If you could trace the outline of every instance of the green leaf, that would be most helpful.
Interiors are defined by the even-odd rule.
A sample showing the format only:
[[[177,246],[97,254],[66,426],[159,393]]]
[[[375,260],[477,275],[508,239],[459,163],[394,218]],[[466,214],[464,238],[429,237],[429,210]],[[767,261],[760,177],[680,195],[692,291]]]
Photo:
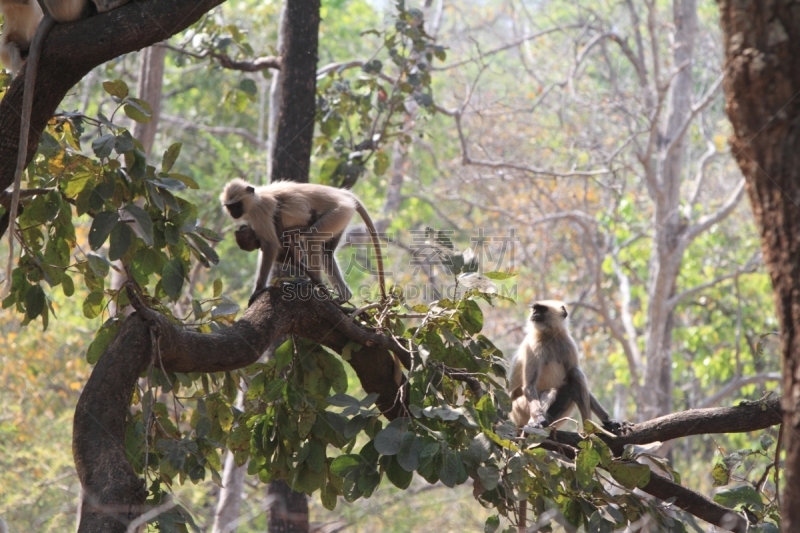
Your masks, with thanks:
[[[145,210],[138,206],[132,203],[125,206],[123,209],[129,213],[135,220],[141,232],[141,237],[148,246],[153,246],[154,242],[153,231],[153,223],[151,217]]]
[[[255,82],[249,78],[245,78],[240,81],[239,85],[239,89],[247,94],[254,97],[257,93],[257,88]]]
[[[123,108],[126,115],[133,120],[140,123],[149,123],[152,119],[152,110],[149,104],[143,100],[135,98],[128,98]]]
[[[96,318],[102,312],[104,300],[104,294],[101,292],[91,292],[84,301],[82,308],[85,317],[91,319]]]
[[[494,271],[490,272],[484,272],[483,275],[488,278],[494,280],[504,280],[509,279],[516,276],[516,274],[511,272]]]
[[[294,347],[291,339],[289,339],[276,349],[274,354],[275,360],[275,368],[278,372],[290,364],[292,360]]]
[[[108,275],[110,268],[110,264],[106,258],[102,256],[92,253],[88,253],[87,256],[89,266],[91,270],[94,274],[100,278],[104,278]]]
[[[173,143],[165,152],[162,161],[162,172],[167,173],[171,170],[179,155],[182,147],[182,143]]]
[[[102,83],[104,90],[109,94],[121,100],[127,97],[129,93],[129,89],[126,83],[120,79],[116,79],[112,81],[106,81]]]
[[[170,178],[175,179],[184,183],[188,188],[193,189],[199,189],[199,186],[195,180],[189,177],[182,174],[176,173],[170,173],[169,176]]]
[[[106,322],[97,332],[94,339],[87,349],[86,359],[89,364],[95,364],[107,347],[115,337],[121,324],[120,321],[112,319]]]
[[[719,462],[714,465],[712,472],[713,486],[722,486],[727,485],[730,481],[730,475],[728,468],[722,463]]]
[[[460,323],[468,333],[473,335],[478,333],[481,331],[483,324],[483,314],[478,304],[473,300],[465,300],[458,305],[461,309],[460,319]]]
[[[375,438],[375,449],[382,455],[390,456],[395,455],[399,452],[403,436],[407,432],[408,420],[403,418],[397,418],[389,423],[386,428],[379,432]]]
[[[102,246],[120,219],[117,211],[103,211],[95,215],[90,229],[88,238],[91,249],[96,250]]]
[[[331,472],[335,475],[343,478],[360,469],[361,467],[366,465],[366,461],[362,456],[355,454],[346,454],[338,457],[333,460],[330,467]]]
[[[451,449],[446,445],[443,445],[442,455],[443,459],[439,472],[439,478],[445,486],[452,488],[456,485],[458,476],[459,466],[459,454],[455,451]]]
[[[221,294],[223,289],[223,283],[222,279],[218,278],[216,278],[213,282],[213,296],[214,298],[218,298]]]
[[[410,472],[416,471],[419,467],[420,461],[420,456],[425,443],[424,439],[409,431],[403,434],[397,456],[398,463],[406,470]]]
[[[131,134],[126,129],[116,136],[114,150],[119,154],[123,154],[130,151],[134,150],[135,146],[134,141]]]
[[[193,233],[188,233],[187,235],[192,242],[202,253],[208,260],[211,263],[215,265],[219,263],[219,257],[215,250],[201,237]]]
[[[134,234],[129,225],[123,222],[118,222],[111,231],[109,252],[108,254],[109,260],[114,261],[120,259],[128,250],[133,240]]]
[[[491,515],[486,519],[484,527],[484,533],[495,533],[500,525],[500,519],[498,515]]]
[[[176,179],[163,177],[159,177],[152,180],[153,185],[157,186],[157,187],[171,191],[178,192],[185,190],[187,186],[183,181]]]
[[[650,481],[650,468],[646,465],[633,462],[626,462],[614,461],[610,464],[608,469],[614,479],[626,488],[631,489],[644,487]]]
[[[498,485],[500,477],[500,472],[496,467],[492,466],[482,467],[477,468],[477,472],[484,489],[489,490],[493,490]]]
[[[576,477],[581,486],[587,488],[592,484],[594,475],[595,469],[600,462],[600,455],[588,442],[586,446],[582,446],[576,459]]]
[[[386,464],[385,469],[389,481],[399,488],[403,490],[408,488],[413,478],[413,471],[408,471],[401,467],[396,456],[385,457]]]
[[[336,175],[337,171],[341,162],[339,158],[329,158],[324,161],[320,170],[320,179],[323,183],[327,183],[331,182]]]
[[[478,421],[482,429],[491,430],[497,417],[497,411],[489,395],[487,394],[482,397],[478,402],[475,407],[478,417]]]
[[[71,297],[74,293],[74,283],[71,277],[67,275],[62,277],[61,284],[63,294],[67,297]]]
[[[747,485],[744,485],[732,488],[719,490],[712,499],[717,503],[726,507],[733,509],[739,505],[746,504],[754,507],[759,510],[763,508],[763,501],[761,495],[751,486]]]
[[[93,151],[98,158],[107,158],[112,152],[116,143],[116,137],[111,134],[105,134],[91,142]]]
[[[388,155],[385,152],[381,151],[376,153],[373,168],[376,175],[380,176],[384,174],[388,168],[390,163]]]
[[[36,284],[29,288],[25,295],[26,317],[31,321],[41,314],[44,308],[46,301],[45,295],[43,290],[39,284]]]
[[[89,185],[94,183],[94,176],[88,172],[80,172],[73,175],[62,185],[64,193],[68,198],[75,198]]]
[[[180,295],[184,280],[184,269],[181,259],[176,257],[170,260],[164,267],[161,274],[162,280],[162,286],[167,294],[172,300],[176,300]]]

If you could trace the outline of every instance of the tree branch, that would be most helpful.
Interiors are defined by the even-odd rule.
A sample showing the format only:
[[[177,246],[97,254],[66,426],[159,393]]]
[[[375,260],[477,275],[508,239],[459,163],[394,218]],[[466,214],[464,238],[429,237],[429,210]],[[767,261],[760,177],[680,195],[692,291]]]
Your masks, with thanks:
[[[697,223],[689,227],[685,233],[683,239],[688,243],[710,228],[715,224],[726,218],[737,206],[743,195],[745,182],[743,177],[738,183],[733,191],[719,209],[714,213],[700,218]]]
[[[57,24],[49,33],[42,51],[36,82],[30,132],[27,142],[27,165],[36,152],[42,131],[69,90],[96,66],[121,55],[141,49],[164,40],[194,23],[206,12],[221,4],[224,0],[140,0],[111,11],[68,24]],[[0,190],[6,190],[13,180],[16,156],[18,149],[19,114],[24,90],[24,68],[11,85],[0,104]]]
[[[697,407],[699,409],[712,407],[731,394],[748,385],[765,383],[771,381],[781,381],[782,377],[779,372],[768,372],[751,376],[739,377],[729,382],[714,394],[701,402]]]
[[[722,282],[736,277],[745,273],[750,273],[755,272],[757,263],[755,257],[744,265],[732,272],[725,274],[707,282],[685,290],[671,297],[666,303],[666,309],[672,310],[682,301],[688,297],[703,291]]]
[[[312,298],[305,300],[284,298],[280,286],[266,290],[233,326],[212,334],[202,334],[178,328],[161,315],[145,307],[137,295],[129,291],[131,302],[137,312],[126,319],[117,336],[98,361],[78,401],[73,425],[73,453],[77,471],[85,494],[80,532],[124,532],[128,524],[142,514],[146,490],[126,458],[124,442],[126,417],[134,385],[139,377],[153,361],[166,372],[217,372],[242,368],[255,362],[274,340],[288,334],[300,335],[340,352],[351,339],[364,344],[361,350],[352,353],[349,362],[358,376],[365,391],[379,393],[376,404],[388,419],[392,419],[406,412],[401,398],[408,398],[394,381],[394,361],[388,351],[372,343],[376,334],[358,326],[328,301]],[[155,362],[150,333],[155,334],[160,361]]]
[[[597,435],[607,443],[615,455],[620,456],[627,444],[647,444],[655,442],[663,442],[692,435],[719,433],[738,433],[759,430],[781,423],[782,410],[779,398],[765,401],[743,402],[734,407],[695,409],[674,413],[636,424],[623,436]],[[577,433],[556,431],[554,441],[577,447],[578,443],[585,439]]]
[[[256,148],[262,150],[266,149],[266,143],[259,140],[256,135],[245,128],[222,126],[215,126],[203,125],[174,116],[162,115],[161,119],[166,122],[177,125],[184,129],[207,132],[216,135],[236,135],[241,137]]]
[[[782,423],[782,411],[779,398],[767,401],[743,402],[736,407],[724,408],[696,409],[672,414],[634,425],[627,434],[617,437],[600,434],[596,435],[607,443],[616,456],[620,456],[627,444],[646,444],[659,441],[663,442],[690,435],[717,433],[734,433],[754,431]],[[680,485],[651,470],[649,482],[641,490],[662,500],[674,499],[674,505],[695,516],[710,523],[735,532],[747,532],[748,524],[744,517],[731,510],[712,501],[703,495]],[[555,431],[553,439],[544,441],[541,447],[561,453],[574,459],[578,444],[585,438],[576,433]]]

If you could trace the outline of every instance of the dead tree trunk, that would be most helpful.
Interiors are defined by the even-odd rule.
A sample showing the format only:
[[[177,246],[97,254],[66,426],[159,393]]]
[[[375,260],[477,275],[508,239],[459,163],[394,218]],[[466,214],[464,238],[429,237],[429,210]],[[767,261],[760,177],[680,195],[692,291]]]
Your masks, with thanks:
[[[800,530],[800,420],[800,249],[800,99],[796,98],[800,90],[800,13],[792,3],[755,0],[719,0],[726,58],[724,86],[728,113],[734,129],[730,142],[738,163],[746,179],[747,190],[761,234],[763,256],[772,281],[781,329],[780,337],[783,356],[783,417],[786,455],[784,492],[781,501],[781,528],[788,533]]]

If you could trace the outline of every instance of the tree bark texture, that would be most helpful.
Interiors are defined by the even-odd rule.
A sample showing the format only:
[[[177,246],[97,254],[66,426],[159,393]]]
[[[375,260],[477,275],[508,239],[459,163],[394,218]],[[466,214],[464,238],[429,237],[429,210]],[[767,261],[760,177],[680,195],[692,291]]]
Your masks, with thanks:
[[[281,288],[272,287],[260,296],[235,325],[215,334],[200,334],[177,328],[160,315],[138,304],[135,295],[130,296],[138,312],[125,320],[117,336],[98,361],[78,401],[73,426],[73,457],[84,492],[80,533],[105,533],[124,532],[129,522],[141,514],[146,493],[142,480],[136,476],[125,455],[124,446],[125,421],[136,380],[151,363],[168,372],[215,372],[238,369],[254,363],[276,338],[289,334],[296,334],[321,343],[339,353],[351,339],[365,346],[349,360],[366,391],[380,394],[375,404],[390,420],[405,412],[394,377],[393,359],[387,349],[392,341],[356,325],[331,302],[312,298],[307,301],[283,298]]]
[[[278,50],[281,57],[281,69],[275,72],[271,87],[268,150],[270,181],[283,180],[308,183],[316,110],[316,77],[320,12],[320,0],[283,0],[280,17],[281,30],[278,41]],[[307,495],[295,492],[281,479],[269,482],[268,493],[271,501],[268,524],[268,533],[307,533],[309,529],[309,512]],[[277,261],[272,269],[275,276],[291,276],[291,272],[284,272],[289,266]]]
[[[293,491],[285,481],[281,480],[269,482],[268,493],[270,500],[270,513],[268,527],[268,533],[309,533],[309,514],[306,494]]]
[[[728,114],[734,130],[730,140],[732,150],[745,177],[747,190],[761,234],[763,257],[773,285],[777,313],[781,326],[780,340],[783,357],[783,398],[784,446],[786,451],[785,482],[781,513],[781,529],[787,532],[800,531],[800,393],[800,223],[800,53],[800,7],[796,2],[755,0],[719,0],[725,49],[724,84]]]
[[[135,122],[132,129],[132,136],[141,141],[147,155],[150,156],[160,121],[163,86],[163,79],[165,64],[166,46],[155,45],[140,51],[140,67],[137,97],[148,102],[152,111],[152,119],[146,123]]]
[[[271,180],[288,180],[302,182],[308,181],[316,108],[316,73],[318,54],[318,35],[320,19],[320,0],[287,0],[282,32],[284,51],[282,55],[281,82],[281,109],[277,134],[274,145],[271,175]]]
[[[680,219],[681,186],[686,150],[685,134],[682,127],[691,110],[693,93],[692,66],[694,42],[698,26],[696,0],[673,0],[674,39],[673,49],[673,68],[678,69],[671,86],[664,125],[656,156],[657,161],[651,162],[648,171],[657,175],[650,177],[657,190],[651,191],[654,203],[654,234],[649,272],[646,362],[644,388],[644,404],[640,410],[640,419],[648,419],[672,412],[672,371],[671,342],[674,310],[666,304],[673,295],[685,248],[680,237],[685,228]]]

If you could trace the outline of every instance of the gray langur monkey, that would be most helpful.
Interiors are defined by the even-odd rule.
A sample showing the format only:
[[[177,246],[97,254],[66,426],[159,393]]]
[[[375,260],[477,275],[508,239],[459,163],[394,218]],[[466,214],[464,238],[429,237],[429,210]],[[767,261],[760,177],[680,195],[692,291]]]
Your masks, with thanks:
[[[586,378],[579,366],[577,346],[568,329],[568,313],[563,302],[552,300],[545,300],[532,303],[528,333],[512,359],[509,388],[512,401],[511,420],[518,426],[546,427],[567,415],[573,407],[577,406],[584,421],[590,418],[592,411],[600,418],[604,428],[616,434],[624,433],[629,428],[629,423],[614,421],[589,389]]]
[[[307,272],[315,283],[321,284],[320,278],[314,271],[314,266],[320,264],[342,300],[347,301],[352,295],[337,264],[334,253],[344,231],[354,214],[358,212],[369,230],[375,251],[382,299],[386,299],[383,263],[377,231],[368,213],[356,196],[348,190],[317,184],[277,181],[265,186],[254,187],[242,179],[235,178],[226,185],[220,197],[221,202],[233,219],[245,221],[254,231],[260,244],[261,253],[255,289],[249,303],[267,286],[272,266],[283,245],[283,235],[279,235],[278,228],[307,228],[312,233],[326,239],[324,248],[314,246],[306,252],[309,258]]]
[[[592,411],[599,416],[604,428],[618,435],[623,434],[630,428],[630,423],[614,421],[590,391],[584,374],[579,366],[577,346],[568,329],[568,313],[564,303],[556,300],[545,300],[532,303],[528,327],[528,333],[512,359],[509,389],[512,402],[511,420],[518,426],[547,427],[567,415],[576,404],[584,421],[590,418]],[[522,500],[519,505],[518,524],[518,533],[524,533],[527,528],[527,500]]]
[[[0,43],[0,61],[16,75],[27,61],[23,98],[20,116],[20,133],[12,196],[9,211],[9,253],[6,274],[7,279],[4,294],[9,291],[14,251],[14,228],[18,211],[21,177],[25,168],[34,90],[41,50],[48,33],[55,23],[73,22],[88,14],[93,5],[100,12],[108,11],[127,3],[131,0],[41,0],[47,12],[45,14],[37,0],[0,0],[0,10],[4,17],[4,27]]]

